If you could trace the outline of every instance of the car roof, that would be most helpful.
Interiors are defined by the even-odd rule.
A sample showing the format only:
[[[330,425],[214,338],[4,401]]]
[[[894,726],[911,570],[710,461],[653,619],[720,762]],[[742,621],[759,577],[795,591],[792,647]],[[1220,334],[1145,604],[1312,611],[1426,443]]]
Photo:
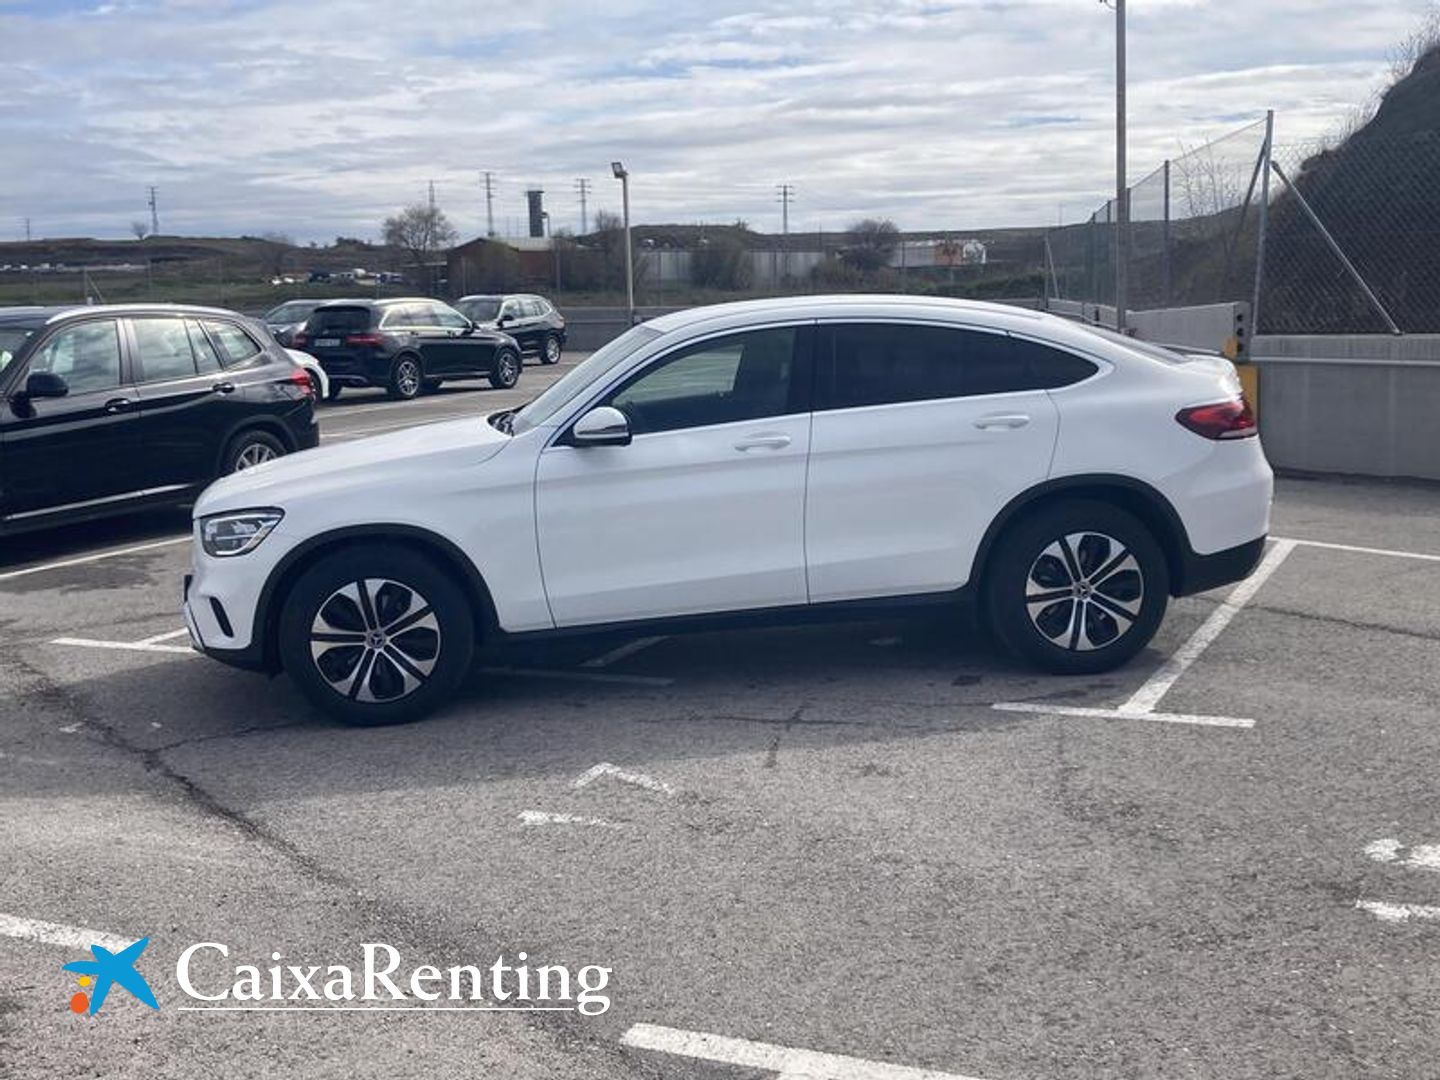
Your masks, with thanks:
[[[380,308],[407,303],[445,303],[432,297],[413,296],[407,297],[334,299],[325,301],[319,304],[316,310],[331,307],[365,307]]]
[[[49,323],[72,317],[100,315],[154,314],[219,315],[229,317],[247,318],[234,310],[199,305],[151,302],[147,303],[89,305],[59,305],[9,308],[0,308],[0,320],[11,322],[27,321]]]
[[[810,295],[731,302],[692,308],[662,315],[646,321],[646,325],[665,333],[707,321],[754,318],[788,318],[883,317],[885,313],[910,316],[923,311],[944,318],[1020,319],[1028,321],[1040,321],[1048,318],[1044,314],[1015,306],[941,297],[895,294],[833,294],[829,295]]]

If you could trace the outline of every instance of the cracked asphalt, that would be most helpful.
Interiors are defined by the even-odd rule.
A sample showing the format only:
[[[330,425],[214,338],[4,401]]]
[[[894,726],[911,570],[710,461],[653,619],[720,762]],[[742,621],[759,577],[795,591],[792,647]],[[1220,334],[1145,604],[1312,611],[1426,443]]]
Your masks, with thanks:
[[[272,1075],[746,1078],[770,1074],[620,1046],[627,1027],[647,1023],[993,1080],[1112,1077],[1427,1078],[1440,1058],[1440,921],[1382,922],[1356,901],[1440,906],[1440,872],[1364,853],[1375,840],[1440,844],[1434,764],[1440,751],[1440,562],[1302,544],[1162,700],[1165,712],[1254,718],[1248,730],[995,711],[995,701],[1112,708],[1131,695],[1215,608],[1221,593],[1177,601],[1152,649],[1121,672],[1069,681],[1033,674],[1000,658],[960,622],[945,617],[666,638],[603,666],[587,666],[626,638],[488,650],[459,703],[422,725],[352,732],[315,717],[290,686],[183,654],[53,645],[58,636],[130,643],[174,630],[184,544],[10,577],[15,571],[180,534],[184,516],[163,514],[2,543],[0,569],[0,913],[152,940],[141,962],[162,1004],[154,1014],[118,991],[94,1019],[69,1014],[71,949],[0,936],[0,1074],[102,1076]],[[178,953],[197,941],[225,941],[243,962],[356,963],[361,942],[390,942],[412,963],[470,964],[524,951],[538,962],[613,967],[606,1014],[193,1014],[174,979]],[[1440,556],[1440,490],[1291,479],[1280,483],[1275,536]],[[504,395],[459,390],[395,411],[358,395],[323,414],[330,436],[497,405]],[[665,785],[650,789],[604,773],[575,782],[600,762]],[[554,375],[527,368],[524,392]]]

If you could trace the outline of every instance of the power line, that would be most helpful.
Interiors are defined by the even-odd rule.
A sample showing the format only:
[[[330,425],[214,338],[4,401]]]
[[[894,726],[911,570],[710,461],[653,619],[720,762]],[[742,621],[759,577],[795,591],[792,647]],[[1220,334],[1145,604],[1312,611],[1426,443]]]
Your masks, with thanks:
[[[592,182],[587,178],[576,178],[575,184],[579,194],[580,208],[581,236],[588,233],[587,196]]]

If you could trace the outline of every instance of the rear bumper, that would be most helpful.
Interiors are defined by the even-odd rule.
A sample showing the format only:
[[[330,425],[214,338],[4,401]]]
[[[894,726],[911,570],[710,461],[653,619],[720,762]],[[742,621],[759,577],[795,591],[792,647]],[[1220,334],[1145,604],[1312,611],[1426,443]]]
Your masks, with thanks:
[[[1187,596],[1242,580],[1250,575],[1259,563],[1265,550],[1266,537],[1262,535],[1252,541],[1214,553],[1201,555],[1189,550],[1180,559],[1180,578],[1171,585],[1175,596]]]

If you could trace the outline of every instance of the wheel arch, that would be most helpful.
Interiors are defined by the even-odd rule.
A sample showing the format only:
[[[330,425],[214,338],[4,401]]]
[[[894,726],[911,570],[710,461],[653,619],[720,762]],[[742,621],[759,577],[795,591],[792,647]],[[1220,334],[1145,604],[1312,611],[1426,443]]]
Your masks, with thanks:
[[[219,449],[215,463],[215,477],[222,475],[232,446],[238,438],[250,432],[259,431],[277,438],[287,454],[294,453],[297,448],[294,439],[284,423],[277,419],[268,417],[255,417],[245,419],[233,426],[219,442]]]
[[[498,619],[488,585],[474,564],[456,544],[438,534],[416,526],[380,523],[338,528],[309,538],[287,554],[272,571],[261,591],[252,632],[252,644],[257,644],[265,671],[279,672],[278,639],[279,616],[285,598],[301,575],[321,559],[346,548],[379,542],[402,546],[432,558],[465,594],[474,612],[477,641],[498,628]]]
[[[993,519],[978,547],[971,580],[978,586],[983,581],[996,545],[1008,529],[1036,510],[1063,500],[1083,498],[1106,502],[1132,513],[1150,530],[1164,552],[1173,595],[1183,595],[1190,566],[1195,558],[1184,523],[1168,498],[1152,486],[1140,480],[1115,474],[1085,474],[1048,480],[1031,488],[1012,499]]]

